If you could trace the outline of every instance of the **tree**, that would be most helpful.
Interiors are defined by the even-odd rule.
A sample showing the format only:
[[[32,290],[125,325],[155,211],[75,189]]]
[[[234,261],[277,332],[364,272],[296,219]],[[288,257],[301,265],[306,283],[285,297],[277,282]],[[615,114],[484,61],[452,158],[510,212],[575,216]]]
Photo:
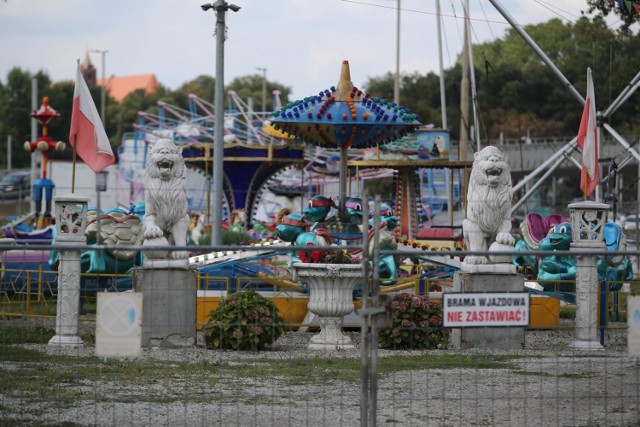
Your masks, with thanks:
[[[601,17],[606,17],[609,13],[613,13],[619,17],[623,21],[625,30],[634,23],[640,22],[640,4],[637,0],[625,2],[627,1],[597,0],[587,0],[587,4],[589,7],[586,12],[590,14],[595,11],[599,12]]]
[[[246,76],[234,78],[226,87],[226,92],[234,91],[240,99],[247,103],[249,98],[253,98],[254,111],[261,111],[260,103],[261,104],[263,89],[263,76],[259,74],[252,74]],[[273,90],[280,90],[280,97],[282,104],[286,104],[292,89],[277,82],[266,81],[266,98],[267,104],[266,109],[269,113],[274,107],[272,102],[273,98]]]

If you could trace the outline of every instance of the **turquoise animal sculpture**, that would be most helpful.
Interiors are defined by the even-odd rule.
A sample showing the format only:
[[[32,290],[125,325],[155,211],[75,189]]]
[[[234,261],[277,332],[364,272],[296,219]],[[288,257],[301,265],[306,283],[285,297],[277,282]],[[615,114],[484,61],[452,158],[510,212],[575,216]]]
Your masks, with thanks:
[[[529,273],[530,278],[534,278],[541,281],[540,285],[547,291],[564,293],[571,296],[564,299],[570,302],[574,302],[575,282],[577,271],[575,258],[571,256],[550,255],[533,257],[516,256],[513,261],[517,266]],[[598,281],[607,280],[609,284],[609,290],[614,291],[620,289],[623,282],[633,279],[633,272],[630,260],[627,256],[617,255],[598,259]],[[570,251],[572,239],[570,222],[563,222],[553,227],[534,250],[549,251]],[[608,251],[621,251],[626,249],[626,237],[617,223],[605,223],[603,239]],[[531,250],[524,239],[516,244],[516,251],[527,251]]]
[[[144,203],[130,204],[130,211],[119,208],[113,208],[99,212],[96,207],[89,207],[87,214],[87,226],[85,232],[86,241],[88,245],[100,244],[105,246],[105,250],[88,250],[81,253],[81,272],[86,273],[111,274],[120,274],[127,273],[131,268],[141,265],[143,257],[142,251],[120,249],[120,245],[136,246],[142,242],[142,223],[141,219],[144,215]],[[59,251],[51,250],[49,264],[56,271],[60,257]],[[98,221],[101,225],[98,234]]]
[[[397,225],[398,220],[390,206],[382,203],[378,212],[373,212],[369,220],[370,227],[373,227],[375,222],[375,215],[379,216],[380,228],[374,232],[378,234],[378,241],[381,250],[397,250],[398,245],[392,232]],[[398,274],[399,257],[392,254],[381,254],[379,264],[379,275],[382,279],[398,279]],[[394,280],[381,281],[382,285],[395,284]],[[373,251],[373,236],[371,236],[369,251]]]
[[[330,198],[320,195],[318,195],[311,198],[308,203],[308,206],[302,210],[302,215],[304,220],[312,224],[322,223],[326,221],[331,209],[336,207],[334,201]]]
[[[576,273],[576,261],[574,257],[568,256],[559,256],[554,255],[541,257],[539,261],[537,280],[548,281],[540,284],[547,290],[557,290],[561,292],[571,292],[575,290],[575,283],[562,281],[575,281]],[[554,226],[540,243],[538,249],[542,251],[566,251],[570,250],[571,240],[571,225],[568,221]]]
[[[276,234],[283,241],[291,243],[296,246],[325,246],[329,244],[326,238],[319,234],[314,232],[307,231],[308,227],[308,223],[304,219],[302,215],[298,213],[287,214],[282,220],[281,223],[276,226]],[[294,262],[298,262],[299,258],[296,253],[292,250],[288,263],[289,267]]]
[[[348,197],[345,201],[345,218],[348,224],[352,224],[361,225],[363,218],[363,199],[359,197]]]

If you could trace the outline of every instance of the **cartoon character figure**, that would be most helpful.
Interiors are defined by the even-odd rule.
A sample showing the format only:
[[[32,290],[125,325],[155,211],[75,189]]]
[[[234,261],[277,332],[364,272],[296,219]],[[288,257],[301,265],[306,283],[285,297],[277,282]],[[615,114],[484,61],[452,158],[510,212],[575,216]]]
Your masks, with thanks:
[[[302,210],[303,219],[309,223],[314,224],[311,228],[314,229],[321,223],[326,221],[332,207],[337,207],[332,199],[321,195],[318,195],[311,198],[308,203],[308,206]]]
[[[397,225],[398,219],[389,205],[382,203],[378,213],[372,213],[369,222],[371,228],[369,234],[369,253],[372,254],[374,245],[374,233],[378,233],[378,242],[381,250],[397,250],[398,246],[392,231]],[[398,275],[397,271],[399,263],[399,257],[391,254],[381,254],[379,264],[379,273],[381,278],[392,279],[397,279]],[[378,230],[373,230],[374,222],[374,215],[379,215],[380,223]],[[383,281],[382,284],[394,284],[393,280],[389,281]]]
[[[564,295],[563,299],[571,303],[575,302],[575,281],[577,274],[576,259],[571,256],[564,256],[551,255],[547,256],[516,256],[513,261],[518,266],[540,281],[545,291],[556,291]],[[623,281],[631,280],[633,273],[629,257],[617,255],[604,257],[598,260],[598,281],[605,280],[611,282],[608,289],[612,291],[620,289]],[[544,251],[568,251],[571,247],[572,238],[570,222],[561,222],[551,228],[547,235],[540,241],[536,248],[534,242],[531,249],[527,243],[528,238],[519,241],[516,250],[521,251],[539,250]],[[608,251],[624,251],[626,247],[626,237],[617,223],[606,223],[604,229],[604,241]]]
[[[291,243],[296,246],[327,246],[331,243],[321,231],[315,232],[308,231],[308,224],[304,219],[302,215],[298,213],[292,213],[283,217],[281,222],[276,227],[276,233],[281,240]],[[293,262],[300,262],[299,257],[292,250],[288,262],[289,268]]]

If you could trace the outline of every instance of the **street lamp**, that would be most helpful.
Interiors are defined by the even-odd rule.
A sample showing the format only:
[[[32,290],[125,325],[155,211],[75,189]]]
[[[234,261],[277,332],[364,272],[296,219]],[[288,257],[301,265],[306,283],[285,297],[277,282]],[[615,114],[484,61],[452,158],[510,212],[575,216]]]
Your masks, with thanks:
[[[211,242],[212,246],[220,246],[222,243],[222,236],[221,227],[222,221],[223,171],[224,164],[223,162],[224,142],[223,138],[224,126],[224,52],[225,30],[225,19],[226,11],[230,9],[234,12],[240,11],[240,7],[234,4],[230,4],[223,0],[218,0],[214,3],[200,5],[203,11],[213,9],[216,13],[216,64],[215,87],[215,99],[214,106],[215,110],[214,135],[213,184],[212,192],[213,198],[212,202],[213,204],[211,234]]]
[[[262,93],[262,111],[266,119],[267,114],[266,99],[267,94],[266,91],[267,76],[266,78],[267,69],[265,66],[265,68],[257,67],[257,71],[258,70],[263,72]]]
[[[102,58],[101,69],[102,76],[101,95],[101,109],[100,113],[103,125],[106,127],[105,104],[106,97],[105,88],[106,84],[105,65],[105,56],[108,50],[91,50],[91,52],[96,53],[100,53]]]

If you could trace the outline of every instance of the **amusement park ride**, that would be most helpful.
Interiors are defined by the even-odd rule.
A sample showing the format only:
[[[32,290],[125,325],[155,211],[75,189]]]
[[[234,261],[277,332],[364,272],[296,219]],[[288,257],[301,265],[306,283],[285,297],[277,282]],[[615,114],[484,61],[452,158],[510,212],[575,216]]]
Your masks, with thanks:
[[[422,127],[416,116],[401,106],[363,92],[351,84],[348,61],[343,61],[338,84],[309,97],[281,106],[276,93],[276,108],[270,121],[253,112],[232,91],[228,97],[237,110],[225,113],[223,226],[248,233],[259,245],[278,245],[337,242],[344,244],[363,236],[362,206],[370,202],[361,198],[364,180],[393,176],[393,193],[380,213],[387,234],[393,237],[386,248],[411,250],[412,256],[403,261],[391,256],[381,257],[380,267],[391,289],[397,289],[395,280],[406,277],[426,292],[431,291],[428,280],[451,277],[460,265],[460,258],[438,256],[437,249],[461,249],[461,239],[449,227],[444,234],[424,225],[442,206],[443,194],[435,195],[437,171],[448,169],[459,172],[472,168],[472,161],[449,160],[450,148],[448,130]],[[90,207],[87,242],[110,246],[105,251],[87,251],[82,258],[82,271],[90,273],[125,273],[142,262],[139,251],[118,251],[117,244],[139,244],[144,195],[143,180],[149,147],[159,138],[170,138],[180,145],[188,168],[187,181],[188,208],[192,213],[192,243],[198,244],[198,238],[211,226],[211,166],[213,157],[214,123],[213,105],[191,94],[188,111],[159,101],[157,115],[142,112],[133,132],[125,136],[118,150],[118,203],[122,206],[100,212]],[[287,281],[275,280],[264,265],[265,258],[277,257],[278,251],[216,253],[194,255],[189,262],[205,276],[259,276],[263,283],[285,286]],[[64,148],[62,143],[54,143],[47,135],[47,123],[58,115],[45,97],[41,108],[32,115],[42,123],[42,136],[24,147],[43,152],[42,175],[35,184],[36,223],[29,233],[46,239],[54,184],[46,175],[46,154],[51,150]],[[22,241],[17,220],[2,228],[6,236]],[[465,190],[454,182],[443,190],[454,192],[453,201],[461,201]],[[420,263],[431,264],[430,269],[415,269]],[[57,259],[54,251],[49,262],[53,268]],[[44,188],[46,204],[43,212],[41,193]],[[289,282],[289,289],[304,290]],[[214,282],[200,284],[209,290]]]

